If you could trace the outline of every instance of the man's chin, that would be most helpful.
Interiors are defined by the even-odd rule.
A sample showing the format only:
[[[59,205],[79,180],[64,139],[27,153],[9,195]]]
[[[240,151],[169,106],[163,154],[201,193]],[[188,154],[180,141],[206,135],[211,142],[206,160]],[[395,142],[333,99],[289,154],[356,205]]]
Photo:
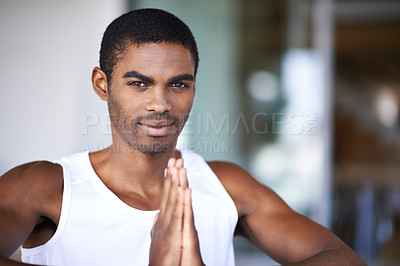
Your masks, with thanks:
[[[139,144],[135,145],[136,149],[145,154],[159,154],[164,153],[169,151],[173,148],[175,148],[175,143],[152,143],[150,144]]]

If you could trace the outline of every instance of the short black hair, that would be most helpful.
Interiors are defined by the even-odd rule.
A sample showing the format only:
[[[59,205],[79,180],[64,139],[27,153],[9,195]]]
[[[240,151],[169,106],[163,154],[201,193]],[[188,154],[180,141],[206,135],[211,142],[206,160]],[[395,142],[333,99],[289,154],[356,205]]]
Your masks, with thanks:
[[[111,75],[115,65],[125,50],[127,46],[133,44],[164,43],[180,44],[190,51],[194,62],[196,75],[198,67],[199,59],[197,46],[193,35],[188,26],[174,15],[163,10],[150,8],[145,9],[139,9],[130,11],[117,18],[109,25],[104,33],[101,45],[100,54],[100,68],[105,72],[109,85],[111,81]]]

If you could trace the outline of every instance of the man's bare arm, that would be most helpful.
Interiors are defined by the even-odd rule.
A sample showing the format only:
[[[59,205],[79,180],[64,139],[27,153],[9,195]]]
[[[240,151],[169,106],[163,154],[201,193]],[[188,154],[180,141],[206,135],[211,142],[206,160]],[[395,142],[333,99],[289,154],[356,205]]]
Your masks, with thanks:
[[[322,265],[366,265],[362,259],[335,235],[325,228],[305,217],[291,210],[287,204],[276,194],[270,189],[261,184],[257,181],[246,171],[235,164],[223,162],[210,162],[209,165],[221,181],[234,201],[238,210],[239,216],[239,220],[237,228],[237,233],[247,238],[258,247],[278,262],[284,264],[309,265],[321,264]]]
[[[35,162],[19,166],[9,171],[0,178],[0,265],[19,265],[7,258],[13,254],[18,247],[28,239],[28,244],[33,245],[38,244],[42,244],[52,236],[46,231],[47,236],[43,234],[32,234],[36,226],[48,219],[58,223],[61,208],[63,184],[62,171],[61,166],[47,162]]]

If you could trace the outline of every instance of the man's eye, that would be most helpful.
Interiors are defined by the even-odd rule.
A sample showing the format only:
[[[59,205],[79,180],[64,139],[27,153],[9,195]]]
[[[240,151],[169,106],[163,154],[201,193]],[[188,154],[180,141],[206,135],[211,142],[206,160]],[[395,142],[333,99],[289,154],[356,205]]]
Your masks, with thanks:
[[[177,83],[173,83],[172,86],[172,87],[185,88],[189,88],[189,85],[185,83],[181,82],[175,82]]]
[[[139,87],[143,87],[146,85],[142,82],[138,81],[132,81],[128,83],[128,85],[133,86]]]

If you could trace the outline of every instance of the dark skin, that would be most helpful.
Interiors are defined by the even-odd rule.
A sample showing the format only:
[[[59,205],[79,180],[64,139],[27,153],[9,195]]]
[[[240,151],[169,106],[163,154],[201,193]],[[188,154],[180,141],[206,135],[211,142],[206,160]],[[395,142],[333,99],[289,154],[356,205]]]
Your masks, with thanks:
[[[194,225],[190,186],[187,182],[186,171],[179,152],[175,150],[176,140],[191,109],[195,91],[194,64],[189,51],[181,45],[160,43],[129,46],[114,68],[109,88],[105,74],[98,68],[93,69],[92,80],[95,92],[108,103],[112,123],[113,145],[104,150],[90,154],[90,160],[95,171],[108,188],[127,204],[138,209],[147,210],[161,209],[151,232],[150,265],[203,265],[196,229]],[[247,238],[279,263],[301,265],[366,265],[360,257],[328,230],[291,210],[273,191],[257,182],[249,173],[235,164],[224,162],[208,162],[211,168],[219,178],[236,205],[239,217],[236,233]],[[6,173],[0,180],[0,265],[22,265],[7,259],[23,242],[23,247],[33,247],[46,243],[54,233],[61,213],[63,182],[61,166],[47,162],[35,162],[17,167]]]

